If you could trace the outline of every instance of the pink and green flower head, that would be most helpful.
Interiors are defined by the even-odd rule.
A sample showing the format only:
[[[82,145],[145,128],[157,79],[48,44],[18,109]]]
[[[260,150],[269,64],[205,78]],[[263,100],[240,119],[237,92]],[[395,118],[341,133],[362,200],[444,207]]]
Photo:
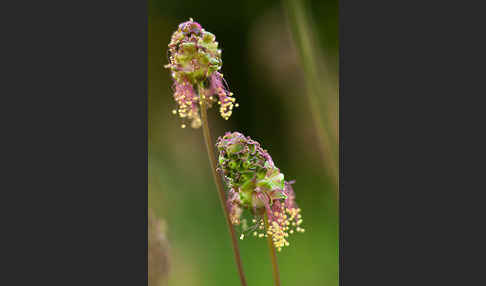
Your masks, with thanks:
[[[180,24],[177,30],[173,33],[169,46],[169,62],[165,67],[171,70],[171,75],[173,79],[174,98],[178,105],[178,109],[173,111],[174,114],[178,114],[183,119],[187,118],[190,121],[193,128],[199,128],[201,124],[199,109],[202,102],[210,108],[216,101],[220,106],[220,114],[226,120],[231,116],[233,108],[238,106],[235,102],[233,95],[225,86],[225,81],[222,74],[218,71],[222,68],[221,52],[216,41],[215,35],[204,30],[200,24],[191,20]],[[181,125],[184,129],[185,124]]]
[[[276,166],[267,151],[262,148],[258,142],[237,132],[228,132],[223,137],[219,137],[216,146],[219,152],[218,171],[222,173],[226,183],[229,188],[227,204],[231,220],[234,225],[241,225],[244,232],[252,232],[254,236],[263,237],[270,235],[276,248],[280,251],[282,247],[290,245],[286,237],[295,232],[305,232],[300,226],[302,222],[301,210],[297,206],[295,202],[295,194],[292,187],[293,182],[285,182],[284,176]],[[246,220],[242,218],[245,210],[252,216],[252,224],[249,226]],[[268,219],[268,225],[265,221],[265,215]],[[243,233],[240,238],[244,237]]]

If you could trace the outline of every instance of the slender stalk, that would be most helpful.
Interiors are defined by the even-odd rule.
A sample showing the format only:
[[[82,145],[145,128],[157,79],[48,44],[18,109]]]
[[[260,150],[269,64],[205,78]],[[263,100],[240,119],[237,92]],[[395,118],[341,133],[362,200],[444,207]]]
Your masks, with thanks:
[[[207,116],[206,106],[203,99],[200,104],[201,106],[201,115],[204,138],[209,159],[211,167],[213,178],[216,184],[220,201],[226,220],[227,224],[230,234],[236,263],[238,270],[239,275],[242,286],[246,286],[246,280],[244,274],[240,255],[236,237],[232,224],[229,217],[228,210],[225,203],[225,195],[223,186],[221,180],[218,175],[216,171],[217,166],[216,164],[215,153],[213,145],[211,138]]]
[[[326,75],[322,75],[323,71],[318,68],[319,60],[322,60],[313,44],[315,37],[312,33],[312,27],[303,5],[303,0],[284,0],[291,30],[294,41],[298,50],[305,75],[308,90],[307,94],[312,116],[323,157],[324,165],[325,163],[330,176],[333,180],[338,201],[339,199],[339,175],[338,164],[335,157],[338,146],[338,137],[331,139],[331,126],[326,127],[322,122],[323,118],[321,112],[319,96],[329,105],[333,88],[333,85]]]
[[[276,286],[280,286],[280,280],[278,268],[276,253],[275,248],[273,243],[273,239],[271,235],[268,235],[267,240],[273,268],[273,273],[275,284]],[[268,230],[268,217],[269,216],[265,215],[265,223]]]

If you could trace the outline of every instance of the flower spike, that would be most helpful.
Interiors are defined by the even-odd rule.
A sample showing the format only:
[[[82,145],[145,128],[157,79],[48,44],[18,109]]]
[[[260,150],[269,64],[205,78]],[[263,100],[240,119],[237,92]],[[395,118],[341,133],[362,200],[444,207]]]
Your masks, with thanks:
[[[223,137],[219,137],[216,146],[219,152],[219,166],[218,170],[223,176],[229,188],[227,199],[227,205],[229,210],[231,222],[235,225],[245,225],[247,220],[242,219],[243,210],[248,210],[253,217],[251,226],[244,226],[242,230],[252,232],[253,236],[262,237],[271,236],[275,247],[280,251],[282,247],[289,246],[287,237],[295,232],[303,232],[301,211],[295,201],[295,195],[292,185],[294,181],[288,182],[284,180],[284,176],[276,166],[267,151],[262,148],[258,142],[237,132],[228,132]],[[268,224],[265,223],[265,215],[268,219]],[[244,239],[244,234],[239,238]]]
[[[190,120],[192,129],[201,127],[200,105],[203,101],[206,106],[211,107],[216,101],[220,106],[220,114],[226,120],[231,116],[233,108],[238,106],[232,93],[225,88],[223,75],[219,71],[222,66],[221,52],[216,41],[215,35],[204,30],[200,24],[191,20],[180,24],[177,30],[173,33],[169,46],[169,62],[165,67],[171,70],[171,75],[173,79],[174,98],[178,105],[178,109],[173,111],[174,114],[178,114],[181,118]]]

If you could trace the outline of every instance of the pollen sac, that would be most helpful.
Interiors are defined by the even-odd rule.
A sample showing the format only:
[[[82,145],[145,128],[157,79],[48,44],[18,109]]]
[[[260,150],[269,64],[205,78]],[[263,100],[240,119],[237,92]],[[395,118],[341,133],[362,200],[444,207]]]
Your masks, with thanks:
[[[180,24],[177,30],[172,35],[169,45],[169,62],[165,67],[171,70],[171,75],[174,82],[174,98],[179,106],[176,112],[180,117],[191,121],[191,127],[198,128],[202,125],[199,111],[199,107],[203,100],[207,107],[211,107],[215,102],[219,103],[221,116],[226,120],[231,116],[235,101],[232,93],[226,88],[223,76],[219,71],[222,67],[221,52],[216,41],[216,37],[211,33],[204,30],[200,24],[191,20]]]
[[[295,203],[295,194],[292,186],[293,182],[285,182],[284,176],[276,166],[267,151],[262,148],[258,142],[237,132],[228,132],[223,137],[219,137],[216,146],[219,152],[218,169],[222,174],[229,188],[227,204],[232,224],[239,225],[244,210],[248,211],[253,217],[253,225],[244,228],[257,237],[263,237],[270,236],[277,250],[289,245],[287,237],[295,232],[303,232],[301,211]]]

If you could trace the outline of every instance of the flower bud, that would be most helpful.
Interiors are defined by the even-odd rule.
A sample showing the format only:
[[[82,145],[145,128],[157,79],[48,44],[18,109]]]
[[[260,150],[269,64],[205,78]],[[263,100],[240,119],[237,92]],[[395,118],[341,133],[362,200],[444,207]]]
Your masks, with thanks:
[[[161,285],[161,282],[166,282],[168,277],[169,267],[169,257],[168,253],[169,247],[166,235],[166,226],[164,220],[157,219],[152,209],[149,209],[148,218],[148,286],[156,286]]]

